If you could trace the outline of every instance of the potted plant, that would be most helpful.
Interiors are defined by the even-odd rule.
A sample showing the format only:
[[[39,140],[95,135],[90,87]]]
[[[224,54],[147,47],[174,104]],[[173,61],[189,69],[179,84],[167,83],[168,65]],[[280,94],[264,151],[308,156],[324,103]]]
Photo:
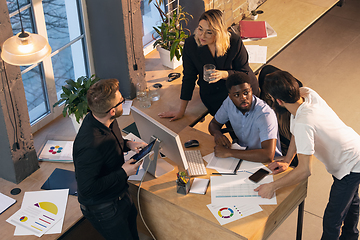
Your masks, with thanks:
[[[89,109],[86,96],[87,92],[91,85],[92,85],[100,79],[92,75],[90,78],[86,76],[79,77],[76,81],[69,79],[65,81],[66,85],[62,87],[63,93],[59,96],[62,98],[53,105],[53,108],[60,104],[64,102],[64,108],[62,112],[64,117],[67,115],[75,117],[76,121],[80,125],[80,122],[90,109]],[[77,127],[74,125],[75,128],[79,128]]]
[[[162,61],[163,65],[167,66],[173,69],[182,64],[181,59],[184,41],[190,34],[190,30],[183,27],[183,24],[187,25],[189,18],[193,16],[183,10],[182,6],[179,5],[177,10],[172,11],[169,15],[165,14],[160,7],[164,0],[155,0],[156,2],[154,4],[158,10],[162,20],[161,26],[152,27],[159,36],[153,44],[154,48],[156,47],[160,54]],[[153,1],[149,0],[149,4]],[[176,57],[176,60],[173,58]]]

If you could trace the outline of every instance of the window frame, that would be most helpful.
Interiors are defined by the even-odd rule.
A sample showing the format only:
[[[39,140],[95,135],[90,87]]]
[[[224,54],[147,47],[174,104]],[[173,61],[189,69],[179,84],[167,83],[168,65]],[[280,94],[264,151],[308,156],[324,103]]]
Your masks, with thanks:
[[[41,82],[43,86],[45,95],[45,104],[48,104],[48,111],[46,112],[32,123],[31,126],[32,133],[37,131],[61,115],[63,110],[63,105],[53,108],[54,103],[58,101],[56,89],[55,80],[52,61],[52,57],[79,41],[82,41],[82,45],[85,63],[85,71],[88,76],[92,75],[93,63],[91,60],[90,44],[88,30],[88,25],[86,13],[85,0],[75,0],[78,7],[78,11],[80,30],[83,33],[77,37],[58,49],[52,49],[52,52],[49,57],[45,58],[42,62],[29,66],[20,73],[24,74],[39,65],[40,71]],[[25,10],[29,9],[31,13],[34,32],[48,39],[44,12],[42,2],[42,0],[32,0],[30,3],[20,8],[20,13]],[[17,10],[9,14],[10,18],[19,13],[19,11]]]

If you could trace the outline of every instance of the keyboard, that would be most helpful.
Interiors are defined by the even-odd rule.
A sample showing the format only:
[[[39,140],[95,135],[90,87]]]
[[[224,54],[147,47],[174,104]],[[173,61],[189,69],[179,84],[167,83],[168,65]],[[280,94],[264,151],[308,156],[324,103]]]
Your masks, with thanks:
[[[184,150],[188,165],[188,172],[189,176],[206,175],[207,175],[207,173],[203,160],[200,150],[188,150],[186,151],[185,152]]]

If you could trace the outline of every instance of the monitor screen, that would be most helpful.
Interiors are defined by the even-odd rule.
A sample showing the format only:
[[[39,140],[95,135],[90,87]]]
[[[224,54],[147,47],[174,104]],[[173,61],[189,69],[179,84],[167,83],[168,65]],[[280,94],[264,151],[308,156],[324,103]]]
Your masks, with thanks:
[[[187,170],[188,167],[185,155],[180,138],[177,134],[163,125],[140,110],[133,106],[131,108],[133,117],[140,134],[141,139],[147,142],[150,142],[152,136],[159,139],[160,143],[160,152],[164,154],[164,155],[178,166],[180,171]]]

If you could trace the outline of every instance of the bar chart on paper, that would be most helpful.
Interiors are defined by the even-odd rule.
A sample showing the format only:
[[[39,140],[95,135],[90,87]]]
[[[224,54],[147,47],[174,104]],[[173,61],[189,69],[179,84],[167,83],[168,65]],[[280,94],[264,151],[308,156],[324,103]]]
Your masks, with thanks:
[[[215,194],[216,198],[227,198],[242,197],[246,198],[247,197],[259,197],[259,195],[254,190],[259,184],[246,183],[240,184],[225,183],[222,187],[215,190]]]
[[[272,182],[273,180],[273,176],[269,175],[259,182],[255,183],[251,182],[248,178],[252,173],[250,172],[244,171],[242,172],[238,172],[238,174],[233,176],[229,176],[211,177],[211,200],[212,204],[217,204],[230,203],[241,200],[243,202],[261,204],[267,205],[268,204],[276,204],[276,196],[270,199],[265,199],[261,197],[253,190],[262,184]]]

